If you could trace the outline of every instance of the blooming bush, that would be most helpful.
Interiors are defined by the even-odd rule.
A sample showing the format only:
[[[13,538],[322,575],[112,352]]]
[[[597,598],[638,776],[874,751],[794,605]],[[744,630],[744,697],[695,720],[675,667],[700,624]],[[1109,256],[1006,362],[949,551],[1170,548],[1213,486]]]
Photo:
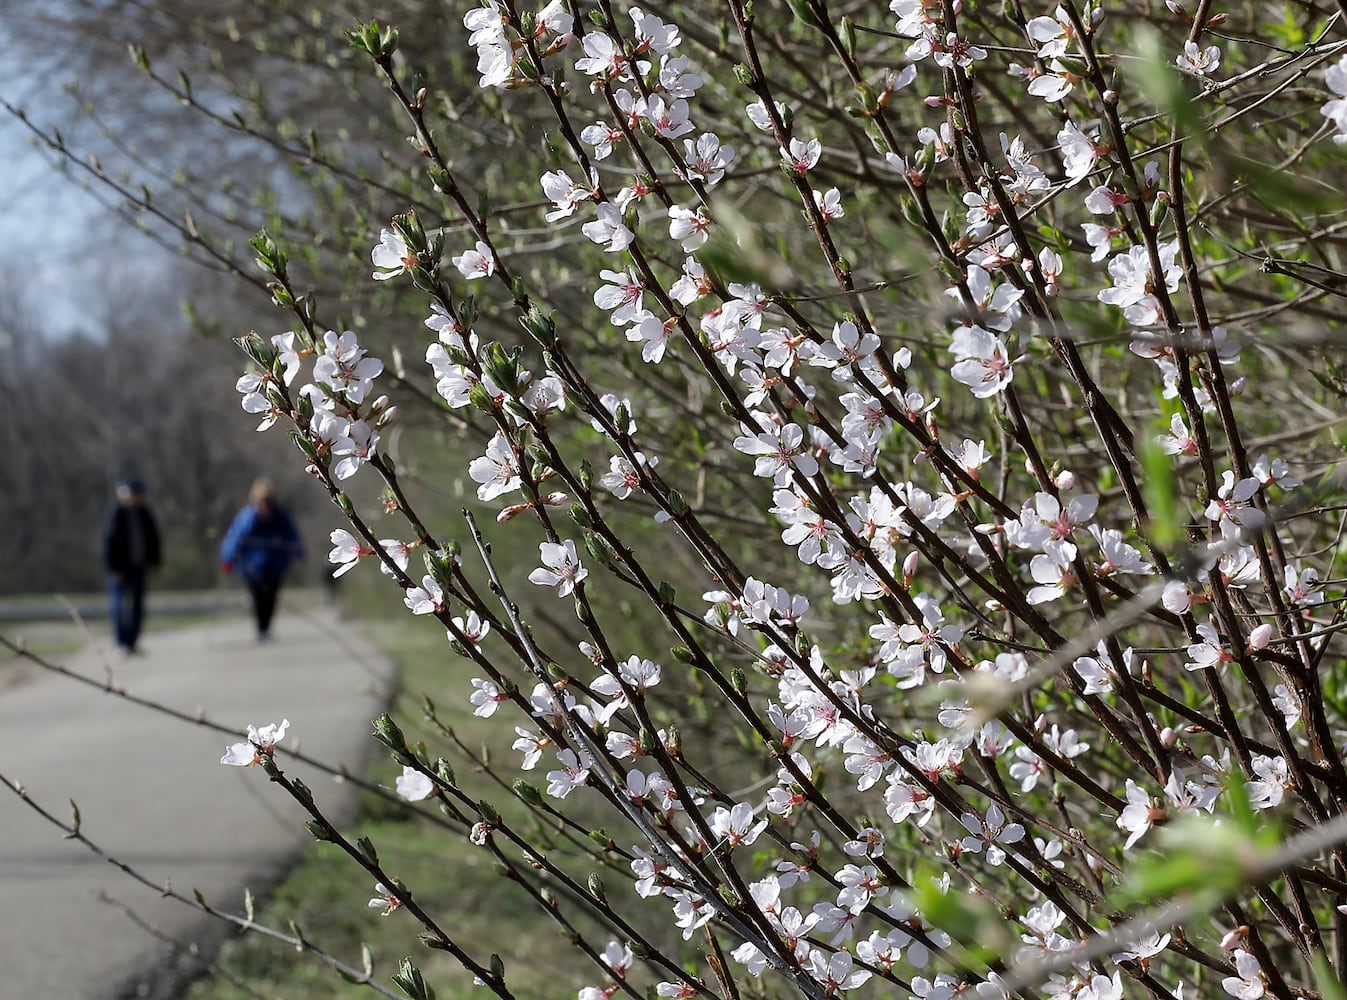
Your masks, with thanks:
[[[405,212],[370,237],[372,276],[423,304],[427,382],[473,440],[475,497],[538,553],[526,575],[498,565],[474,518],[450,522],[410,494],[383,443],[406,409],[389,398],[379,336],[327,330],[313,298],[295,286],[281,241],[264,232],[253,246],[293,330],[244,339],[243,409],[291,427],[296,445],[352,524],[332,537],[339,572],[374,560],[479,672],[463,699],[518,735],[515,794],[598,850],[556,850],[464,793],[435,747],[410,746],[393,718],[375,724],[399,767],[398,793],[476,817],[469,840],[498,859],[594,963],[579,998],[905,995],[916,997],[1328,996],[1347,959],[1342,683],[1332,434],[1347,386],[1330,352],[1342,295],[1340,157],[1347,69],[1337,10],[1144,6],[894,1],[888,10],[853,4],[616,6],[491,0],[463,17],[483,93],[553,119],[527,189],[508,193],[528,214],[492,212],[484,178],[457,173],[433,83],[412,83],[393,28],[363,23],[348,34],[389,85],[424,159],[424,196],[445,213]],[[315,832],[344,846],[379,882],[371,906],[412,916],[492,994],[514,996],[503,962],[464,950],[379,863],[372,845],[351,845],[319,818]],[[348,487],[374,478],[401,528],[388,538]],[[575,646],[520,608],[573,605],[584,639]],[[225,758],[284,775],[269,746],[238,745]],[[594,915],[612,940],[588,940],[570,925],[570,908]],[[571,811],[582,798],[609,818],[594,838]],[[610,638],[635,614],[649,643],[632,650]],[[431,993],[410,961],[395,980],[410,997]]]

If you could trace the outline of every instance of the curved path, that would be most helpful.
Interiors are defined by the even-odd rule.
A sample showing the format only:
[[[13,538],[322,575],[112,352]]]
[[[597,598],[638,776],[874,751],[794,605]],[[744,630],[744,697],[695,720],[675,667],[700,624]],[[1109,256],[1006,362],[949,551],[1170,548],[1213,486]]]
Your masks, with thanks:
[[[259,893],[273,884],[312,838],[303,826],[304,814],[257,769],[220,766],[227,738],[208,729],[137,706],[102,690],[30,667],[22,684],[0,691],[0,774],[23,785],[34,800],[64,821],[72,798],[79,805],[84,836],[154,881],[190,895],[193,888],[221,910],[241,913],[245,886]],[[210,947],[228,928],[195,909],[138,885],[38,816],[14,792],[0,786],[0,896],[6,916],[0,938],[0,995],[83,1000],[177,997],[192,962],[137,924],[138,919],[179,941]],[[122,660],[102,643],[69,661],[71,669],[101,681],[110,667],[115,684],[129,693],[233,727],[291,720],[290,734],[281,745],[354,771],[375,747],[369,724],[387,702],[394,673],[386,658],[328,611],[280,617],[275,641],[259,645],[242,619],[146,636],[143,656]],[[291,761],[283,761],[287,773],[304,778],[329,817],[348,818],[354,807],[354,788]],[[122,906],[101,902],[104,892]]]

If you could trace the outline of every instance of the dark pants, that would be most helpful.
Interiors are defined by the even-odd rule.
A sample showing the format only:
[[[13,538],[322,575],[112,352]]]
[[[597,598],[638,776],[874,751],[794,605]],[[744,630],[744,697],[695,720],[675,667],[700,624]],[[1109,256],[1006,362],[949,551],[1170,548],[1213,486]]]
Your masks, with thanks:
[[[274,575],[263,575],[261,576],[250,576],[245,579],[251,597],[259,637],[268,635],[276,605],[282,577]]]
[[[129,650],[135,649],[140,634],[144,615],[144,598],[146,586],[146,577],[143,571],[133,571],[109,576],[110,616],[117,646]]]

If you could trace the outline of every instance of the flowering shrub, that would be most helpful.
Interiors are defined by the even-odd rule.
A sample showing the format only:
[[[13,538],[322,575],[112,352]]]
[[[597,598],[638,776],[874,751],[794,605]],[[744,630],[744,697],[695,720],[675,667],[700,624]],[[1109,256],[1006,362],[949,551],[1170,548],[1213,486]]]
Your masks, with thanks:
[[[497,566],[473,519],[437,535],[383,446],[397,421],[377,338],[328,330],[271,234],[253,245],[294,330],[241,342],[254,365],[238,382],[246,411],[289,426],[310,467],[352,522],[331,539],[340,573],[371,559],[401,587],[412,614],[435,617],[479,674],[461,697],[518,735],[514,792],[541,815],[586,835],[568,810],[587,797],[609,816],[591,854],[552,849],[460,790],[451,765],[382,717],[375,730],[401,767],[398,794],[476,816],[469,840],[507,866],[595,965],[577,995],[1022,997],[1327,996],[1347,959],[1347,791],[1334,566],[1339,547],[1328,464],[1345,381],[1323,345],[1342,293],[1339,172],[1347,74],[1339,12],[1264,8],[979,5],[911,0],[834,11],[820,0],[656,7],[491,1],[463,17],[483,90],[554,119],[524,201],[537,218],[497,217],[449,160],[453,123],[439,120],[433,84],[410,84],[395,30],[371,22],[350,30],[405,112],[443,218],[407,211],[370,238],[372,277],[424,303],[426,379],[475,440],[466,472],[478,499],[538,551],[526,579]],[[503,962],[467,952],[381,867],[371,844],[350,845],[315,813],[318,836],[340,843],[379,881],[371,907],[407,911],[492,994],[514,996]],[[559,600],[579,618],[579,654],[519,609]],[[376,478],[402,528],[388,539],[346,489]],[[268,745],[231,747],[225,763],[261,762],[292,791]],[[640,614],[649,648],[619,648],[609,637],[630,614]],[[587,909],[612,940],[584,939],[566,909]],[[395,980],[410,997],[431,993],[410,961]],[[683,739],[699,712],[717,720],[706,741]]]

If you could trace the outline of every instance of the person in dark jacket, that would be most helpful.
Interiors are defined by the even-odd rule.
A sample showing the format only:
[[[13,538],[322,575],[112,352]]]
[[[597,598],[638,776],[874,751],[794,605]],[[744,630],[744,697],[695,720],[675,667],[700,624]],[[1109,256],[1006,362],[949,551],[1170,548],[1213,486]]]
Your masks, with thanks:
[[[103,531],[103,558],[108,577],[111,622],[117,647],[127,655],[135,654],[144,618],[144,601],[148,571],[160,563],[160,541],[156,522],[145,501],[144,487],[137,479],[127,478],[118,483],[116,490],[117,503],[108,514]]]
[[[226,574],[237,572],[247,585],[252,601],[259,641],[268,640],[281,584],[292,561],[302,555],[302,543],[290,515],[279,505],[273,486],[268,480],[258,479],[250,491],[250,501],[235,517],[222,543],[220,556],[223,570]]]

